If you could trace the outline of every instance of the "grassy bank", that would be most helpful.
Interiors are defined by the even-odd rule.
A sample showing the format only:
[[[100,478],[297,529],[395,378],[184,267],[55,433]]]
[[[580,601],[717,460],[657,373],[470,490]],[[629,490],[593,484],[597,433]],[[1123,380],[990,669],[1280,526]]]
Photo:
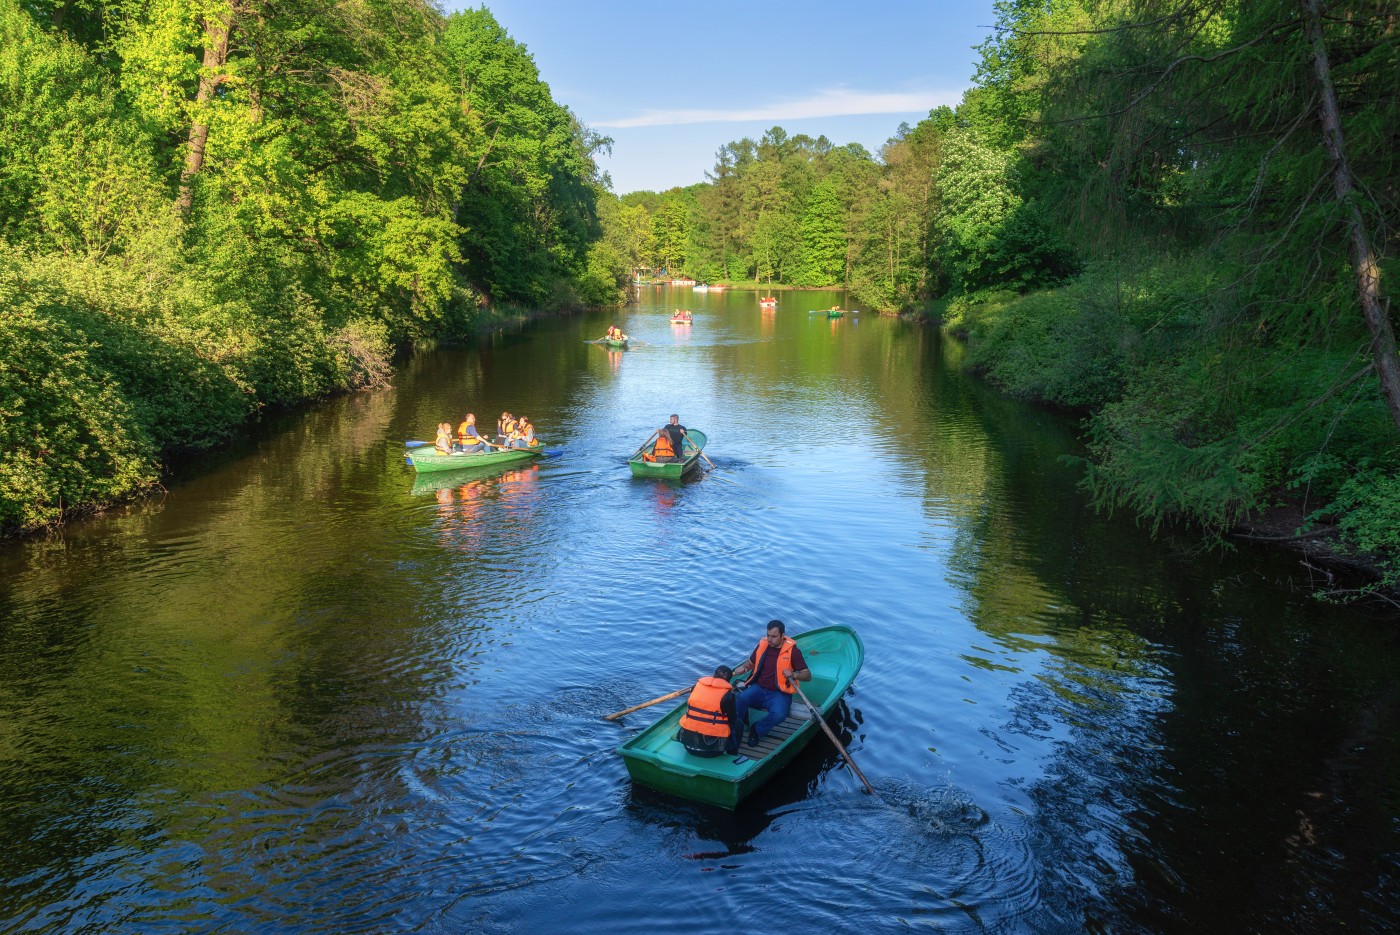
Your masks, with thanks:
[[[1025,294],[992,292],[949,302],[943,313],[945,329],[966,338],[968,365],[1013,396],[1074,411],[1083,417],[1091,449],[1084,480],[1100,508],[1129,510],[1154,528],[1167,521],[1188,520],[1218,540],[1239,529],[1269,530],[1267,538],[1314,546],[1325,539],[1337,558],[1373,569],[1378,589],[1400,584],[1400,449],[1375,379],[1367,379],[1366,334],[1340,316],[1327,318],[1334,339],[1321,343],[1281,328],[1261,327],[1255,308],[1282,298],[1243,286],[1237,271],[1215,256],[1199,255],[1106,263],[1055,289]],[[1278,530],[1270,517],[1295,516],[1292,530]]]

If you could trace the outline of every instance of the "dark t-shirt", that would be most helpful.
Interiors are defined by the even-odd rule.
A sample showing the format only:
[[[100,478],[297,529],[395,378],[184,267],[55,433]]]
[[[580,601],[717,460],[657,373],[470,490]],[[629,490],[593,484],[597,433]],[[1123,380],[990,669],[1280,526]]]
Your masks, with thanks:
[[[780,690],[777,678],[777,661],[781,653],[781,649],[774,650],[770,645],[764,653],[753,680],[763,688],[776,691]],[[806,668],[805,661],[799,648],[794,645],[791,660],[791,667],[794,672],[799,672]],[[752,665],[757,654],[756,648],[749,660]]]
[[[667,434],[677,455],[682,454],[682,446],[684,426],[668,424],[662,428]]]

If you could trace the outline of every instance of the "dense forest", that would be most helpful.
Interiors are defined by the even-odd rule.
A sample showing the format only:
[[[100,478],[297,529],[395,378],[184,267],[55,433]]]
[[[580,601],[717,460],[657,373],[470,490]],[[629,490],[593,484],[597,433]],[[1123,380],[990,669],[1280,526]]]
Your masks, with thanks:
[[[1219,537],[1275,507],[1297,518],[1283,539],[1339,534],[1344,551],[1369,554],[1393,586],[1400,574],[1400,372],[1386,287],[1398,266],[1388,233],[1400,220],[1400,10],[1383,0],[1327,4],[1319,0],[1000,0],[995,33],[981,47],[975,84],[956,109],[937,109],[914,127],[901,126],[879,153],[773,130],[721,147],[705,182],[665,193],[630,193],[603,213],[612,251],[636,268],[679,268],[702,280],[750,280],[795,286],[843,284],[865,308],[932,311],[949,331],[967,338],[970,365],[1015,395],[1083,413],[1092,450],[1085,481],[1104,508],[1126,508],[1153,525],[1187,518]]]
[[[848,288],[862,308],[929,314],[967,342],[970,365],[1012,394],[1081,413],[1090,443],[1085,478],[1101,507],[1128,509],[1151,524],[1187,519],[1220,536],[1262,511],[1287,504],[1303,538],[1334,529],[1347,548],[1377,560],[1392,585],[1400,574],[1400,377],[1387,287],[1397,266],[1389,231],[1399,219],[1400,13],[1384,0],[1003,0],[962,103],[898,128],[878,152],[774,129],[721,146],[706,180],[682,189],[614,196],[593,158],[608,145],[552,98],[529,55],[484,9],[446,16],[429,0],[365,0],[342,4],[248,0],[0,0],[0,528],[34,528],[151,485],[166,454],[213,445],[262,409],[384,380],[393,347],[466,332],[505,309],[612,304],[631,271],[664,268],[704,280]]]
[[[602,260],[598,202],[606,187],[592,157],[609,142],[593,134],[551,96],[528,53],[483,9],[445,17],[427,0],[363,0],[353,3],[253,0],[0,0],[0,528],[34,528],[140,490],[156,480],[163,456],[218,443],[262,409],[382,381],[394,346],[464,333],[505,309],[611,303],[618,297],[618,264]]]

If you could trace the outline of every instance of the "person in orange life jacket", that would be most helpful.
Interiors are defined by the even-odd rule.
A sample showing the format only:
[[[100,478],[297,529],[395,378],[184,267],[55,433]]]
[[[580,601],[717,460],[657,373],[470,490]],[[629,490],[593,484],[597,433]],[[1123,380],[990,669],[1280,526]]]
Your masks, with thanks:
[[[673,462],[676,458],[676,450],[673,446],[669,436],[663,429],[658,431],[656,441],[653,447],[651,460],[661,462]]]
[[[458,440],[457,450],[466,453],[477,453],[489,450],[487,441],[479,433],[476,427],[474,414],[468,412],[457,430]]]
[[[511,435],[507,446],[518,448],[529,448],[537,445],[533,426],[529,421],[527,417],[522,415],[519,419],[515,430]]]
[[[506,445],[510,439],[510,435],[515,431],[516,425],[516,421],[512,414],[507,411],[503,411],[498,421],[497,430],[497,436],[496,440],[498,445]]]
[[[797,691],[793,681],[810,681],[811,675],[800,650],[792,639],[785,636],[785,624],[780,620],[772,620],[768,624],[765,636],[748,660],[733,674],[740,676],[752,670],[755,674],[736,699],[736,727],[739,735],[747,724],[749,708],[761,708],[767,715],[748,731],[748,744],[753,747],[789,714],[792,696]]]
[[[733,673],[729,666],[719,665],[712,676],[700,678],[692,691],[675,738],[694,756],[713,757],[725,753],[737,753],[737,739],[733,730],[736,692],[730,683]]]

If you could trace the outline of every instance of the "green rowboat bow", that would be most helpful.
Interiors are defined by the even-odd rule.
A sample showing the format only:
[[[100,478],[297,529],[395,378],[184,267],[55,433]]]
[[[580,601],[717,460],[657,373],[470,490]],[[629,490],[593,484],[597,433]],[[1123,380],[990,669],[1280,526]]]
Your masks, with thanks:
[[[675,736],[687,703],[683,703],[651,727],[617,748],[634,782],[678,796],[733,809],[774,775],[821,731],[799,696],[794,695],[790,715],[754,748],[742,742],[738,756],[699,757],[688,752]],[[865,650],[856,632],[848,626],[839,625],[820,628],[793,636],[811,671],[812,679],[801,684],[803,691],[824,718],[829,717],[861,667]],[[756,723],[765,716],[760,710],[749,711],[749,723]]]
[[[449,455],[441,453],[434,447],[424,447],[405,450],[405,461],[419,473],[453,471],[534,460],[543,454],[543,444],[532,448],[490,449],[485,453],[469,454],[458,453]]]
[[[701,453],[707,442],[705,433],[696,429],[687,429],[687,436],[683,442],[681,459],[669,462],[647,461],[644,456],[653,453],[655,445],[654,441],[650,441],[637,450],[628,460],[633,476],[640,477],[678,479],[695,468]]]

